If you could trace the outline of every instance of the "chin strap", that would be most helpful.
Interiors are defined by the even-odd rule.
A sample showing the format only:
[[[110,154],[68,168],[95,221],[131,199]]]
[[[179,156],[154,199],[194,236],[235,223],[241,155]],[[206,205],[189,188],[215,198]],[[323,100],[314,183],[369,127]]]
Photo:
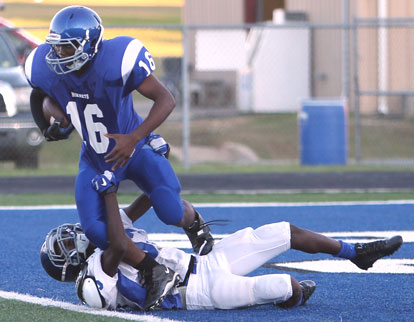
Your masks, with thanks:
[[[61,281],[64,282],[65,282],[66,276],[66,272],[68,264],[67,261],[63,266],[62,270]]]
[[[81,234],[77,233],[76,236],[76,245],[78,253],[81,253],[79,254],[83,255],[84,259],[86,259],[86,252],[89,245],[89,241],[85,234]]]

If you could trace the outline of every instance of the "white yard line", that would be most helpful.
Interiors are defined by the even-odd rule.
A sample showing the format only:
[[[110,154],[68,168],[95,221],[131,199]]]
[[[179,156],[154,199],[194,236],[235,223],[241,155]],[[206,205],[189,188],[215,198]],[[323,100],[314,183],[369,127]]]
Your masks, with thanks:
[[[49,298],[42,298],[25,294],[18,294],[20,293],[1,291],[0,289],[0,297],[11,300],[16,300],[25,302],[44,306],[55,307],[67,310],[99,316],[114,317],[133,321],[156,322],[178,322],[177,320],[173,320],[164,318],[161,318],[149,315],[118,312],[112,311],[100,310],[92,309],[88,307],[69,303],[60,301],[56,301]]]
[[[212,207],[234,208],[235,207],[291,207],[314,206],[343,206],[366,205],[402,205],[406,204],[409,205],[414,204],[414,200],[391,200],[389,201],[366,201],[350,202],[346,201],[340,202],[267,202],[255,203],[251,202],[245,203],[195,203],[194,206],[199,207],[211,208]],[[39,210],[46,209],[76,209],[76,205],[40,205],[38,206],[0,206],[0,210],[16,210],[39,209]],[[122,208],[128,205],[120,205]]]

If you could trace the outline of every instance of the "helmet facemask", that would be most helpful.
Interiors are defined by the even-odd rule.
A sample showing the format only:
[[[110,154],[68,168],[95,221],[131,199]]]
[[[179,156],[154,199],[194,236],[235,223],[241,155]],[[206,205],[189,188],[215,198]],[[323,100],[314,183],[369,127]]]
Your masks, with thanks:
[[[53,229],[49,232],[43,245],[41,251],[42,264],[49,275],[56,279],[63,281],[72,281],[76,278],[75,274],[80,270],[80,264],[84,262],[86,258],[86,253],[89,243],[89,241],[81,229],[80,224],[65,224]],[[47,259],[42,254],[42,253],[47,254]]]
[[[50,32],[46,39],[46,43],[50,45],[50,50],[45,58],[47,64],[51,70],[58,74],[65,74],[79,70],[89,61],[95,56],[102,42],[104,28],[98,15],[92,10],[88,8],[79,6],[70,6],[59,11],[52,20],[50,27]],[[59,57],[56,48],[59,46],[69,46],[74,48],[74,54],[66,57]]]
[[[50,44],[51,48],[49,52],[46,56],[46,61],[50,69],[59,75],[68,73],[79,70],[90,60],[94,57],[98,49],[99,43],[102,41],[103,27],[99,38],[92,45],[89,36],[89,30],[85,30],[85,38],[71,38],[61,39],[59,34],[50,33],[46,38],[46,43]],[[74,49],[74,54],[67,57],[59,57],[56,50],[56,46],[65,46],[70,44]]]

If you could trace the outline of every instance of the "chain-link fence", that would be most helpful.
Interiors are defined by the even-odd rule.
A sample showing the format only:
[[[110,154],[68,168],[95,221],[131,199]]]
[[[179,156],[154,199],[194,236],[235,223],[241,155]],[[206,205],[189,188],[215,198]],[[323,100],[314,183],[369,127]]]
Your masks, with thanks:
[[[256,162],[255,154],[270,160],[298,163],[300,158],[300,126],[295,117],[301,108],[302,100],[307,98],[330,99],[346,99],[346,123],[347,147],[350,162],[394,164],[413,164],[414,150],[410,142],[413,134],[412,125],[412,88],[413,82],[410,70],[412,43],[412,25],[410,19],[399,20],[397,24],[393,19],[356,19],[351,23],[310,24],[303,15],[296,15],[295,20],[282,24],[269,24],[233,26],[189,26],[187,30],[188,54],[186,55],[188,75],[187,89],[189,94],[188,110],[192,113],[223,113],[232,111],[239,115],[265,114],[268,121],[273,117],[274,127],[270,129],[263,124],[263,131],[257,136],[251,132],[247,135],[242,135],[248,127],[237,129],[233,142],[246,162]],[[203,145],[203,140],[184,132],[184,143],[187,139],[189,152],[194,149],[196,153],[187,152],[187,166],[199,157],[193,145]],[[221,129],[222,143],[229,139],[231,132]],[[290,125],[287,130],[279,131],[284,126],[277,123],[284,122]],[[243,155],[245,145],[254,153]],[[195,126],[195,134],[201,135]],[[286,114],[283,119],[279,113]],[[260,147],[261,140],[266,142]],[[295,116],[288,120],[289,115]],[[224,121],[222,127],[227,127]]]
[[[414,19],[400,18],[360,18],[354,20],[353,43],[354,91],[354,115],[359,116],[361,112],[378,114],[383,116],[391,122],[396,119],[410,119],[413,113],[412,100],[414,93],[414,78],[410,72],[413,49],[412,43],[414,35]],[[355,146],[355,155],[357,160],[363,159],[364,147],[359,143],[364,134],[359,117],[357,116],[355,126],[356,141]],[[411,140],[411,132],[400,139],[389,143],[398,145]],[[400,126],[411,126],[410,122]],[[410,151],[410,146],[404,148]],[[382,141],[377,143],[381,145]]]
[[[282,16],[284,20],[255,24],[221,25],[194,25],[106,26],[105,38],[126,35],[139,38],[151,53],[157,65],[155,73],[176,98],[177,106],[172,115],[158,130],[173,145],[172,156],[186,167],[201,162],[254,163],[299,163],[300,142],[298,116],[303,98],[345,98],[347,105],[347,135],[349,160],[359,162],[378,162],[382,161],[409,162],[414,159],[414,150],[411,139],[414,132],[411,115],[414,80],[411,72],[412,31],[413,23],[410,19],[395,20],[350,19],[350,13],[336,14],[334,20],[314,22],[315,16],[297,8],[306,4],[299,1],[294,13]],[[41,166],[51,167],[56,163],[72,161],[75,168],[79,147],[78,137],[67,141],[64,153],[53,143],[42,144],[39,153]],[[144,118],[151,107],[151,102],[134,93],[135,108]],[[48,32],[46,27],[32,27],[26,29],[41,38]],[[4,127],[10,117],[3,113],[0,119],[0,127]],[[36,167],[39,162],[26,162]],[[351,7],[357,5],[352,0]]]

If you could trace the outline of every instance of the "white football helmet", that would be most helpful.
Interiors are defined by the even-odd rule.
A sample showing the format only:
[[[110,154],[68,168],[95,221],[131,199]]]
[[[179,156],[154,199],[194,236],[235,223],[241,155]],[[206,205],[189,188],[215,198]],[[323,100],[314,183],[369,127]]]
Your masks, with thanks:
[[[89,240],[83,232],[79,223],[75,224],[64,224],[51,230],[47,235],[40,251],[40,256],[42,265],[46,272],[53,278],[59,281],[66,282],[74,282],[81,268],[80,264],[84,262],[87,256],[86,252],[89,245]]]

